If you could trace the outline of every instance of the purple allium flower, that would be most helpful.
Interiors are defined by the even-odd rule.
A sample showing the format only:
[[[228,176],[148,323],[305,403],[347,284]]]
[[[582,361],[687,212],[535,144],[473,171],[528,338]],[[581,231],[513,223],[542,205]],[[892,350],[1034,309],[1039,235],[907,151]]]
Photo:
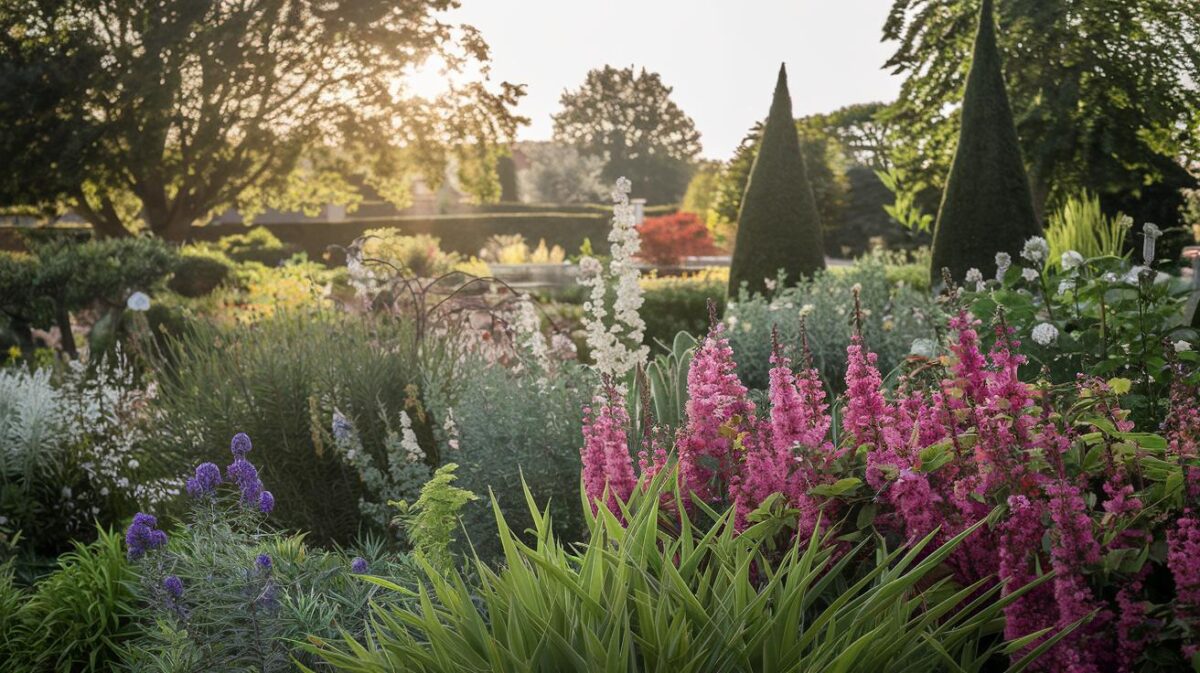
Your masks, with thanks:
[[[227,467],[227,477],[237,485],[242,495],[241,502],[246,505],[258,505],[263,485],[258,476],[257,470],[253,464],[243,458],[237,458],[232,464]]]
[[[258,568],[264,571],[268,572],[272,569],[273,565],[272,559],[269,555],[264,553],[257,556],[255,563]]]
[[[261,512],[265,514],[269,514],[274,510],[275,502],[272,492],[263,490],[259,496],[258,507]]]
[[[351,571],[356,574],[363,574],[367,572],[368,566],[366,559],[359,557],[355,557],[350,564]]]
[[[194,498],[211,495],[222,481],[219,468],[214,463],[206,462],[196,467],[194,477],[187,480],[186,484],[187,492]]]
[[[162,584],[163,587],[172,598],[177,599],[181,598],[183,593],[183,584],[179,577],[174,575],[168,575],[163,579]]]
[[[128,559],[135,560],[141,557],[148,551],[166,546],[167,538],[165,532],[156,529],[157,521],[154,516],[138,512],[127,530],[125,539],[128,550]]]
[[[241,459],[252,449],[252,444],[250,438],[245,433],[239,432],[231,439],[231,452],[236,458]]]

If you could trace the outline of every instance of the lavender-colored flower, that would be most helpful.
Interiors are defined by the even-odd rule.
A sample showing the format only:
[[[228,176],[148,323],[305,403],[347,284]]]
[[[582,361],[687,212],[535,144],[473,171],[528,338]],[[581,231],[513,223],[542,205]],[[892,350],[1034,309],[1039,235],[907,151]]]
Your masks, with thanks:
[[[363,557],[355,557],[351,562],[350,567],[352,572],[356,574],[363,574],[367,572],[368,568],[368,562]]]
[[[227,467],[226,473],[228,478],[235,483],[241,492],[241,502],[247,506],[259,505],[263,485],[258,476],[257,470],[253,464],[243,458],[239,458]]]
[[[336,441],[342,441],[350,437],[353,431],[353,426],[349,420],[339,411],[334,411],[332,422],[332,434]]]
[[[196,467],[194,478],[187,479],[186,486],[188,494],[197,498],[204,496],[212,495],[216,488],[222,481],[220,470],[214,463],[206,462]]]
[[[252,444],[250,438],[245,433],[239,432],[231,439],[231,452],[236,458],[241,459],[252,449]]]
[[[163,587],[170,596],[175,599],[181,598],[183,593],[183,584],[180,578],[174,575],[168,575],[163,579],[162,584]]]
[[[128,556],[130,560],[135,560],[144,556],[146,552],[163,547],[167,542],[167,537],[164,531],[157,530],[157,521],[154,516],[138,512],[127,530],[125,539],[128,550]]]
[[[275,504],[275,500],[272,493],[269,491],[262,491],[259,496],[258,507],[260,511],[265,514],[269,514],[273,511]]]
[[[269,572],[273,566],[272,558],[266,553],[258,555],[255,561],[256,566],[261,570],[265,572]]]
[[[150,306],[150,299],[148,295],[140,291],[135,291],[127,300],[127,308],[134,311],[141,312],[149,311]]]

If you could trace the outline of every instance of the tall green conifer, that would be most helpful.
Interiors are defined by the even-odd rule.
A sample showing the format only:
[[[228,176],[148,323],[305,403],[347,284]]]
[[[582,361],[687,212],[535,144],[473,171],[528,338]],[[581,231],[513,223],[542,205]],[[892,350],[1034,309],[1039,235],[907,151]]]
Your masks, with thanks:
[[[729,293],[734,295],[743,281],[752,293],[765,291],[765,281],[775,278],[781,269],[790,282],[826,267],[820,218],[807,174],[793,117],[785,67],[781,66],[770,112],[764,129],[760,149],[752,167],[738,218],[738,228],[731,266]]]
[[[992,0],[983,1],[971,68],[965,89],[959,141],[946,185],[934,235],[931,274],[935,284],[941,281],[941,268],[949,268],[952,278],[961,282],[969,268],[977,268],[987,276],[994,274],[996,252],[1007,252],[1016,257],[1027,238],[1043,234],[1034,210],[1032,196],[1005,87],[996,40]]]

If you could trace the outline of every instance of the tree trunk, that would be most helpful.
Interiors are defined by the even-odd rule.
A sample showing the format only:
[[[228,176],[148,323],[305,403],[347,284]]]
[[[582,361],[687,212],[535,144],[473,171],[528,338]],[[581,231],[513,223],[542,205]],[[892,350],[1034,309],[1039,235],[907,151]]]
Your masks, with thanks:
[[[188,218],[176,216],[174,219],[160,222],[150,222],[151,231],[165,240],[176,243],[183,243],[190,239],[191,235],[192,221]]]
[[[61,332],[60,337],[61,345],[64,351],[73,359],[78,359],[78,352],[73,333],[71,323],[69,312],[60,306],[56,311],[56,322]]]
[[[1044,228],[1046,223],[1045,211],[1049,195],[1049,186],[1048,181],[1042,178],[1040,172],[1036,170],[1030,174],[1031,189],[1033,200],[1034,212],[1039,224]]]
[[[94,233],[97,238],[118,238],[127,237],[132,234],[121,221],[111,201],[105,198],[98,208],[89,202],[81,189],[74,194],[75,208],[82,217],[93,227]]]

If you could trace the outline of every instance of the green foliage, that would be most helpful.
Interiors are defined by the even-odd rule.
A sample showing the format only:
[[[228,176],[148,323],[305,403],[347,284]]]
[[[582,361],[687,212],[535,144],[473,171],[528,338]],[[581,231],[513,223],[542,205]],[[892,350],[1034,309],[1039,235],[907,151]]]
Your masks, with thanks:
[[[807,176],[824,230],[827,235],[840,228],[849,196],[850,185],[847,178],[847,150],[839,135],[840,128],[833,126],[837,113],[829,115],[814,115],[797,119],[796,126]],[[754,160],[760,150],[764,125],[760,122],[754,125],[743,139],[732,158],[719,175],[708,224],[717,241],[731,244],[736,232],[738,219]]]
[[[215,245],[216,249],[236,262],[257,262],[269,266],[276,266],[298,252],[298,248],[291,244],[285,244],[264,226],[256,226],[243,233],[220,237]]]
[[[691,164],[701,152],[700,137],[692,119],[671,99],[672,88],[663,83],[660,75],[643,69],[639,72],[632,68],[605,67],[591,70],[578,90],[563,92],[560,101],[562,108],[554,117],[554,140],[575,146],[582,155],[599,157],[604,161],[603,178],[607,185],[624,176],[632,182],[632,197],[647,199],[651,204],[673,203],[681,197],[691,174]]]
[[[71,327],[71,314],[88,307],[109,313],[122,310],[129,295],[134,290],[149,291],[172,271],[177,260],[176,252],[160,241],[149,238],[126,238],[78,242],[62,239],[32,244],[32,256],[0,253],[0,298],[0,306],[16,325],[46,328],[56,325],[62,332],[62,348],[73,357],[77,353]]]
[[[878,366],[885,375],[901,363],[908,354],[915,338],[936,338],[935,326],[941,321],[941,311],[924,285],[915,286],[891,281],[888,276],[912,275],[912,266],[897,264],[898,258],[882,253],[875,253],[858,259],[849,269],[838,268],[818,273],[794,286],[783,287],[770,296],[751,296],[743,293],[726,313],[728,335],[743,382],[751,388],[767,389],[772,328],[778,328],[784,352],[794,362],[801,362],[801,322],[815,363],[827,386],[836,390],[842,386],[846,365],[846,349],[853,332],[853,289],[859,287],[864,314],[862,329],[866,345],[879,356]]]
[[[718,313],[724,312],[726,281],[724,274],[711,271],[704,271],[692,275],[642,279],[643,299],[641,314],[646,325],[644,342],[652,346],[659,343],[669,345],[680,331],[696,335],[705,334],[708,324],[707,302],[711,299],[716,302]]]
[[[1085,258],[1118,257],[1124,254],[1126,237],[1132,225],[1132,220],[1123,215],[1108,218],[1103,213],[1099,198],[1093,194],[1085,192],[1078,196],[1071,196],[1050,217],[1045,235],[1050,247],[1048,265],[1060,269],[1062,254],[1069,251],[1079,252]]]
[[[752,294],[764,291],[766,281],[781,273],[790,283],[824,268],[825,264],[820,220],[793,119],[785,69],[781,67],[769,116],[764,128],[761,148],[754,161],[738,218],[738,230],[730,272],[729,295],[736,295],[744,282]]]
[[[916,202],[917,198],[928,186],[918,181],[913,185],[906,172],[900,167],[876,171],[876,176],[894,197],[894,202],[884,206],[884,211],[901,226],[910,231],[921,233],[931,233],[934,220],[933,216],[923,212]]]
[[[1194,344],[1200,343],[1200,332],[1185,323],[1183,308],[1188,299],[1191,284],[1183,279],[1132,264],[1122,257],[1103,256],[1085,259],[1079,266],[1064,270],[1054,267],[1032,269],[1039,273],[1034,280],[1026,280],[1015,263],[1001,281],[989,280],[985,286],[967,294],[968,307],[975,316],[992,316],[1002,309],[1004,318],[1022,344],[1022,352],[1030,358],[1027,373],[1044,375],[1053,383],[1073,384],[1081,371],[1103,379],[1122,378],[1132,381],[1132,389],[1121,398],[1139,428],[1157,428],[1165,416],[1172,375],[1169,360],[1177,357],[1188,363],[1194,379],[1200,376]],[[1057,336],[1047,344],[1039,343],[1031,337],[1035,327],[1043,323],[1054,326]],[[1177,341],[1187,348],[1175,354]]]
[[[686,422],[686,406],[688,399],[687,378],[698,341],[697,337],[687,332],[678,332],[671,343],[669,352],[659,354],[647,365],[644,379],[638,379],[635,394],[630,396],[631,407],[636,411],[631,415],[634,422],[633,435],[643,437],[649,429],[645,424],[647,411],[652,414],[654,424],[669,431],[683,427]],[[651,408],[645,410],[642,405],[648,400]]]
[[[516,203],[520,201],[516,166],[511,153],[504,153],[497,159],[497,177],[500,187],[500,195],[499,202],[504,203]]]
[[[19,593],[13,585],[10,572],[0,567],[0,626],[0,660],[12,666],[12,671],[108,672],[118,667],[120,647],[134,635],[135,603],[132,587],[135,576],[125,558],[122,540],[119,534],[101,529],[97,541],[89,545],[75,543],[75,549],[59,558],[57,568],[28,591]]]
[[[578,204],[599,202],[607,196],[602,176],[605,161],[600,157],[582,155],[575,147],[551,142],[527,143],[517,145],[530,163],[529,168],[519,174],[520,193],[528,202],[552,204]]]
[[[1099,194],[1109,214],[1122,211],[1141,221],[1153,221],[1166,228],[1178,220],[1179,188],[1196,185],[1181,167],[1178,157],[1194,160],[1198,155],[1200,92],[1192,83],[1200,80],[1200,34],[1188,4],[1143,0],[1076,2],[1072,0],[1008,0],[997,3],[999,49],[1007,66],[1006,77],[1021,149],[1029,168],[1036,213],[1043,215],[1046,206],[1087,189]],[[945,184],[961,122],[957,104],[966,78],[979,0],[894,0],[882,37],[896,49],[886,68],[904,77],[900,94],[887,113],[895,162],[938,192]]]
[[[721,165],[716,162],[704,162],[697,167],[684,193],[680,207],[680,211],[694,213],[706,221],[716,204],[717,189],[721,176]]]
[[[788,513],[765,507],[754,514],[755,525],[735,536],[731,511],[708,523],[688,515],[678,495],[663,494],[669,470],[643,490],[638,488],[619,519],[605,508],[589,520],[590,538],[584,547],[567,547],[552,533],[550,510],[540,511],[530,496],[528,505],[534,522],[534,542],[524,543],[507,524],[498,506],[494,507],[506,561],[498,571],[477,562],[478,584],[469,583],[457,571],[444,575],[427,565],[418,606],[377,610],[372,636],[363,647],[350,637],[340,642],[320,638],[307,648],[337,670],[358,673],[390,671],[704,671],[980,671],[1006,647],[996,637],[1002,629],[1002,611],[1021,591],[1000,598],[999,587],[959,587],[938,576],[942,563],[970,530],[933,549],[930,535],[906,550],[884,551],[858,571],[862,547],[838,552],[832,541],[815,538],[774,547]],[[671,533],[662,526],[664,520],[675,522]]]
[[[388,506],[401,499],[415,497],[431,477],[431,464],[437,465],[438,452],[427,453],[420,447],[413,429],[413,417],[423,423],[427,419],[415,395],[409,399],[398,420],[399,428],[382,412],[381,418],[387,430],[381,450],[371,451],[366,449],[352,423],[335,412],[333,422],[333,433],[336,449],[345,465],[352,467],[362,487],[362,493],[358,503],[363,522],[378,531],[386,531],[391,518]]]
[[[438,0],[344,0],[319,6],[294,5],[284,0],[256,0],[244,5],[197,5],[188,0],[166,0],[148,5],[112,0],[66,3],[13,0],[0,9],[0,34],[11,36],[0,49],[0,125],[12,131],[0,138],[0,154],[11,158],[0,169],[0,186],[6,203],[54,211],[71,208],[107,237],[124,235],[144,221],[152,233],[178,240],[188,239],[191,227],[232,206],[254,213],[267,205],[293,210],[354,196],[364,183],[389,199],[403,200],[413,176],[420,174],[436,188],[453,162],[464,188],[481,200],[493,200],[499,191],[494,172],[497,149],[510,139],[521,119],[511,112],[523,91],[505,82],[494,88],[471,72],[487,64],[487,48],[476,31],[445,20],[446,3]],[[396,78],[431,59],[443,61],[450,72],[463,75],[452,91],[431,99],[416,96]],[[94,28],[117,16],[125,27],[117,32]],[[269,30],[270,40],[245,40]]]
[[[231,278],[233,270],[233,262],[223,253],[194,246],[183,249],[179,263],[167,285],[170,290],[185,297],[192,298],[201,297],[210,294]]]
[[[270,673],[294,670],[294,660],[315,663],[297,648],[297,642],[310,634],[328,637],[343,631],[361,638],[371,602],[393,604],[403,599],[353,575],[349,554],[307,547],[303,535],[286,535],[271,531],[258,511],[240,506],[235,489],[227,487],[210,496],[194,500],[185,524],[170,530],[167,548],[152,550],[132,564],[140,616],[137,634],[125,642],[121,653],[124,666],[134,672],[252,671]],[[368,571],[403,583],[410,572],[404,559],[385,559],[377,549],[366,552]],[[169,575],[180,579],[182,594],[173,596],[163,583]]]
[[[391,264],[401,273],[419,278],[435,278],[451,272],[463,260],[457,253],[441,251],[439,238],[425,234],[405,235],[395,228],[381,228],[364,231],[363,258],[382,260]]]
[[[475,493],[492,492],[502,510],[519,531],[531,525],[521,493],[522,477],[529,482],[538,503],[553,503],[563,512],[554,522],[556,532],[565,540],[578,540],[584,528],[579,509],[562,503],[576,503],[581,465],[579,451],[583,441],[580,424],[581,408],[592,398],[594,381],[588,370],[575,362],[563,362],[552,374],[544,376],[540,369],[528,362],[517,372],[474,356],[462,365],[463,376],[453,395],[431,396],[431,409],[443,419],[451,408],[459,435],[458,448],[445,451],[444,459],[458,464],[458,486]],[[467,534],[466,542],[484,560],[495,560],[502,556],[494,519],[485,502],[472,502],[464,508],[463,519]]]
[[[115,358],[75,363],[60,367],[46,366],[31,371],[22,366],[0,369],[0,507],[6,528],[22,532],[21,548],[27,552],[51,556],[70,548],[71,541],[91,539],[97,521],[114,522],[127,513],[136,501],[152,501],[165,497],[165,486],[153,483],[142,441],[148,420],[146,394],[123,359]]]
[[[466,490],[454,486],[456,464],[449,463],[438,468],[431,479],[423,485],[418,499],[411,505],[404,501],[390,501],[400,511],[393,522],[404,527],[408,539],[414,551],[439,572],[446,572],[455,566],[451,551],[454,531],[459,527],[461,510],[468,503],[478,499],[476,495]]]
[[[1027,238],[1041,234],[1041,226],[1036,215],[1009,104],[996,43],[992,0],[984,0],[970,73],[964,93],[961,130],[955,156],[946,185],[935,229],[930,273],[934,284],[940,282],[943,268],[949,269],[952,279],[961,280],[972,267],[987,276],[996,272],[995,254],[1001,251],[1016,256]]]
[[[172,343],[158,365],[161,373],[155,408],[159,415],[152,448],[164,460],[165,475],[177,475],[196,460],[225,460],[229,436],[246,431],[262,451],[261,471],[280,501],[275,518],[285,527],[309,531],[316,541],[351,541],[360,527],[358,503],[363,488],[353,469],[341,460],[328,433],[335,408],[352,421],[366,450],[382,455],[388,431],[380,412],[394,419],[410,398],[409,385],[422,383],[420,367],[413,352],[411,327],[319,312],[268,317],[252,326],[235,325],[227,328],[201,325]],[[428,426],[416,421],[416,431],[427,451],[433,445]]]

